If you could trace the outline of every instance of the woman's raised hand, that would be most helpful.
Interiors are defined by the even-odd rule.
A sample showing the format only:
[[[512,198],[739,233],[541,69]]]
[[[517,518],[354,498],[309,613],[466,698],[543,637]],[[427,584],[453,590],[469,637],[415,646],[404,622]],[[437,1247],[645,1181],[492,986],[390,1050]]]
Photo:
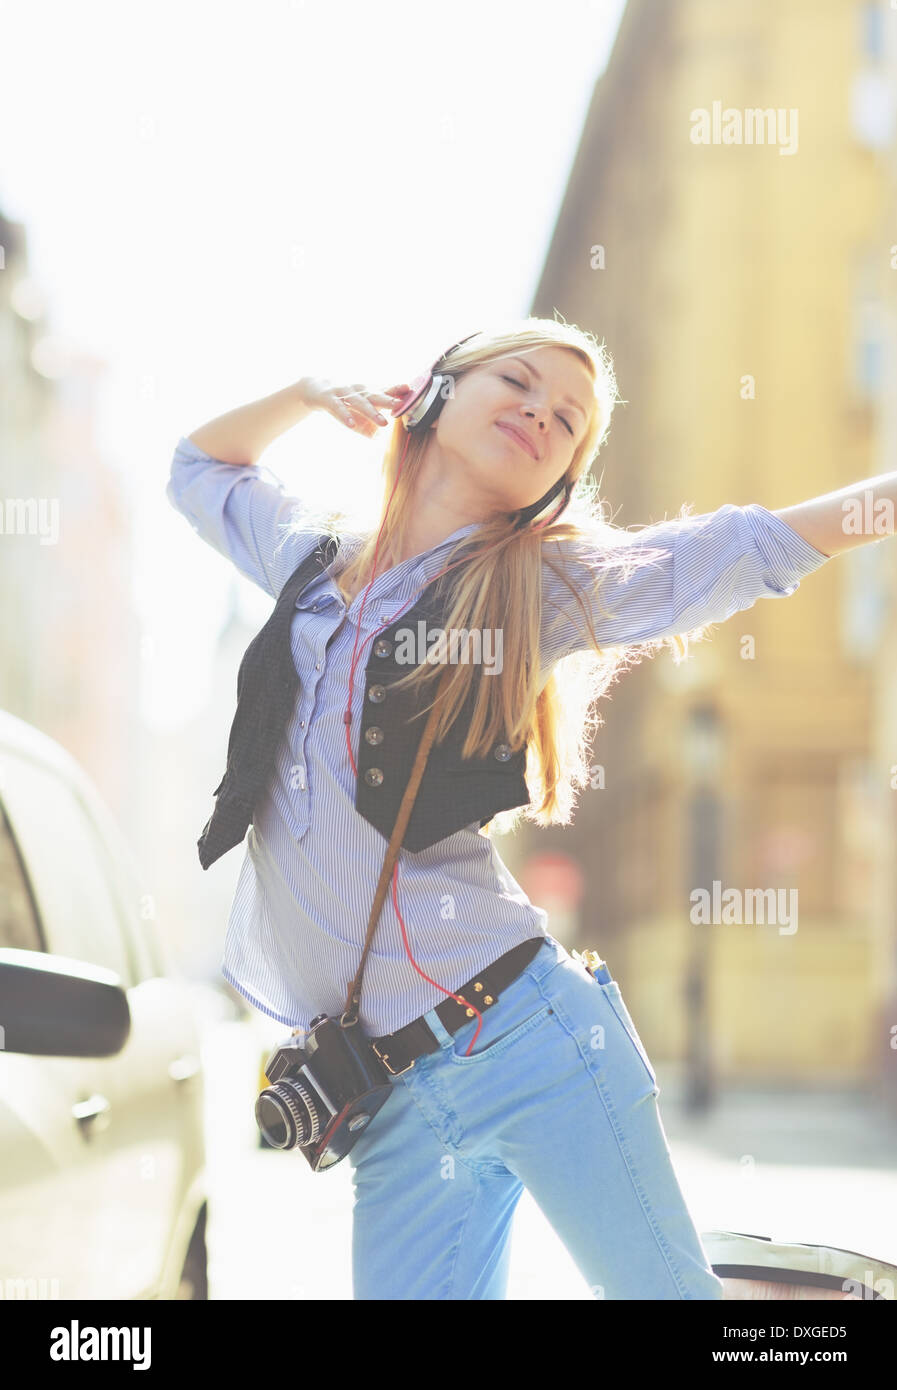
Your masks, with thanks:
[[[357,383],[346,385],[336,385],[325,378],[304,377],[299,384],[302,401],[311,410],[324,410],[348,427],[358,430],[372,438],[379,428],[390,423],[377,407],[392,411],[412,389],[406,382],[380,390]]]

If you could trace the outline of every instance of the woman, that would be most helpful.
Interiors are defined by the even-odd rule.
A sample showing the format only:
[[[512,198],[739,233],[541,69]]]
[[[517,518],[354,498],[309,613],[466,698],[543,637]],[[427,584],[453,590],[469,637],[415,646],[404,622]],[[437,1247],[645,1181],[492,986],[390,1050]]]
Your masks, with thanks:
[[[569,324],[528,318],[465,339],[437,364],[450,385],[427,428],[411,432],[396,418],[384,460],[384,502],[379,527],[357,529],[314,514],[256,467],[270,441],[317,409],[371,438],[411,396],[407,382],[382,390],[309,378],[211,421],[177,444],[167,495],[204,538],[275,599],[324,531],[340,538],[336,557],[298,595],[290,621],[290,649],[302,686],[253,821],[228,927],[223,973],[254,1005],[301,1033],[318,1014],[340,1015],[355,971],[385,848],[384,834],[356,808],[365,686],[356,676],[360,651],[439,575],[455,569],[445,627],[501,637],[501,668],[488,673],[462,660],[452,668],[436,742],[464,710],[463,757],[486,758],[492,748],[525,749],[529,804],[507,808],[499,821],[507,829],[524,813],[539,825],[569,823],[577,789],[584,787],[596,701],[627,663],[672,641],[678,659],[706,623],[724,620],[762,596],[787,595],[835,552],[862,539],[842,533],[842,493],[776,514],[756,504],[662,522],[632,534],[607,521],[587,471],[609,428],[617,388],[610,357],[591,335]],[[389,1098],[348,1155],[353,1174],[353,1281],[357,1299],[504,1299],[513,1211],[524,1187],[530,1190],[597,1296],[610,1299],[719,1299],[725,1290],[709,1266],[676,1178],[658,1109],[657,1078],[615,981],[567,953],[509,872],[477,820],[416,852],[403,849],[365,968],[359,1020],[368,1037],[406,1046]],[[432,682],[447,669],[420,656],[405,683]],[[478,975],[502,982],[491,1008],[475,1006]],[[561,485],[540,516],[531,507]],[[446,777],[446,803],[459,785]]]

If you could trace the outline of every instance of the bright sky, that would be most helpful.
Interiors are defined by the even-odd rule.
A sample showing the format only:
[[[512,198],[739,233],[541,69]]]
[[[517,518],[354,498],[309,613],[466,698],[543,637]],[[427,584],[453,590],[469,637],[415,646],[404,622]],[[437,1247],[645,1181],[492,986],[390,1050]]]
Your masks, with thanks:
[[[207,701],[208,661],[234,574],[172,508],[163,494],[174,443],[206,420],[308,374],[383,384],[417,375],[441,348],[498,315],[528,313],[594,85],[607,60],[625,0],[455,0],[445,7],[412,0],[263,0],[181,0],[0,3],[0,121],[0,209],[26,226],[32,275],[45,301],[50,333],[100,356],[108,364],[96,427],[102,454],[126,476],[135,509],[134,615],[148,639],[142,714],[155,725],[193,716]],[[377,497],[382,440],[360,441],[330,418],[314,417],[285,434],[263,457],[291,491],[317,504]],[[270,613],[270,599],[237,576],[242,612],[257,625]]]

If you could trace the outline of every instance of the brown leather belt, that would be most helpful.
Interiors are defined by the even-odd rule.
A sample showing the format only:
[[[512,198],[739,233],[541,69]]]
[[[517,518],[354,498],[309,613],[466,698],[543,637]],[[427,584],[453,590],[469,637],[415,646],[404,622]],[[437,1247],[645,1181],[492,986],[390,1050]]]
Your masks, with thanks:
[[[501,992],[515,980],[535,956],[546,938],[539,936],[524,941],[481,970],[473,979],[458,988],[455,993],[471,1000],[482,1013],[498,1004]],[[438,1051],[442,1045],[422,1015],[392,1034],[372,1040],[372,1046],[390,1073],[398,1075],[410,1068],[418,1057]],[[435,1006],[436,1012],[448,1032],[454,1034],[464,1024],[476,1016],[473,1009],[466,1008],[450,996]]]

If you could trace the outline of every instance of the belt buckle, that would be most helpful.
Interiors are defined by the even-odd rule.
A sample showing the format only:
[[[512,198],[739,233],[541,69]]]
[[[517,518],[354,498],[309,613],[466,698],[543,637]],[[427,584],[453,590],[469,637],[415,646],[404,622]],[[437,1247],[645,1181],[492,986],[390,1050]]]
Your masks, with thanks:
[[[388,1059],[389,1054],[382,1054],[376,1044],[372,1041],[371,1046],[378,1057],[391,1075],[396,1076],[401,1075],[405,1072],[413,1067],[416,1059],[412,1059],[407,1066],[398,1071],[394,1070],[390,1065]]]

